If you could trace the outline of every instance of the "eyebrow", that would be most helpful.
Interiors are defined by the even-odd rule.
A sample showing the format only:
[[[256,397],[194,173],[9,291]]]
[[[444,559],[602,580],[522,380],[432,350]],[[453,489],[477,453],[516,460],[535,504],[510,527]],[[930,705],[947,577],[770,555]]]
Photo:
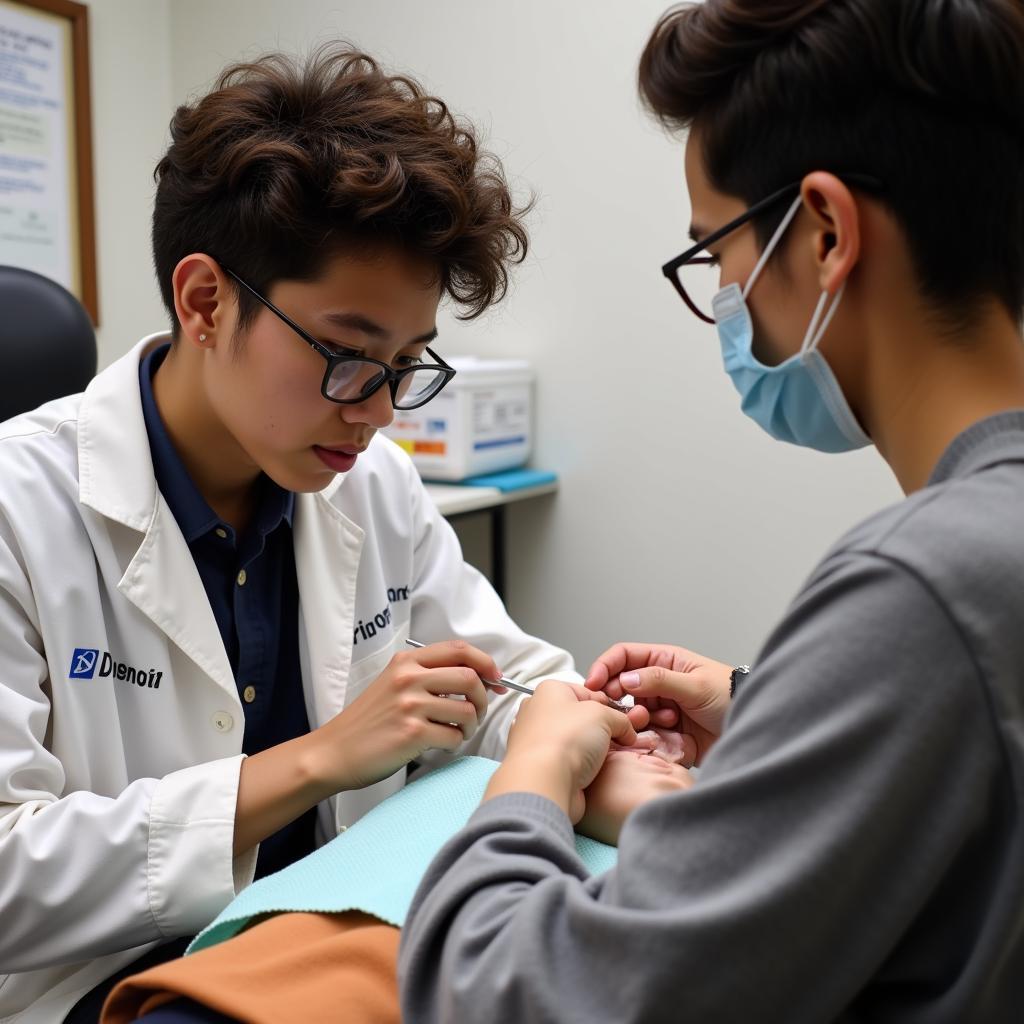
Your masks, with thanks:
[[[356,330],[373,338],[384,340],[390,340],[391,332],[379,324],[362,314],[354,313],[331,312],[323,315],[322,319],[333,326],[340,328]],[[439,332],[435,326],[432,330],[406,343],[410,345],[428,343],[436,339]]]

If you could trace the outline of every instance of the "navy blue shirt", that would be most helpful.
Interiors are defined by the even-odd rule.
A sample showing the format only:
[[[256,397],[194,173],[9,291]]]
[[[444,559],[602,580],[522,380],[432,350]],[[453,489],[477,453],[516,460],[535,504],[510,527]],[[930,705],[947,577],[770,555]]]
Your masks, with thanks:
[[[227,652],[245,714],[243,752],[253,754],[310,732],[301,682],[298,636],[298,593],[292,530],[295,496],[262,475],[258,481],[252,518],[240,536],[210,508],[190,477],[163,424],[153,395],[152,378],[170,348],[167,344],[151,352],[140,364],[140,385],[143,409],[157,485],[175,518],[195,562]],[[256,878],[279,870],[314,849],[315,808],[261,843],[256,870]]]

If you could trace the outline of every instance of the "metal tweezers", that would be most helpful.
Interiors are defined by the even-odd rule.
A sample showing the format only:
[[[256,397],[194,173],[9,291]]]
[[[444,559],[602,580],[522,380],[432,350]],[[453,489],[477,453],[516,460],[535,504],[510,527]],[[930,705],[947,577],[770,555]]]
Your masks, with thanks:
[[[524,694],[533,696],[534,690],[530,687],[502,676],[495,680],[480,679],[484,684],[492,686],[500,685]],[[632,697],[628,696],[621,702],[609,699],[609,706],[625,714],[633,705]],[[415,648],[422,648],[428,645],[407,638],[405,642],[409,646]]]

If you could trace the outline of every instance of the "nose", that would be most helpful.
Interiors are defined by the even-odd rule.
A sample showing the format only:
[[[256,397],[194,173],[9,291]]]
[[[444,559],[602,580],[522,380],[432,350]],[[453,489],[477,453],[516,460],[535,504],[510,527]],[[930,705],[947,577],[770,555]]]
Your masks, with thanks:
[[[385,384],[363,401],[357,404],[347,405],[340,405],[341,417],[345,423],[360,423],[380,429],[388,426],[394,419],[394,410],[390,388]]]

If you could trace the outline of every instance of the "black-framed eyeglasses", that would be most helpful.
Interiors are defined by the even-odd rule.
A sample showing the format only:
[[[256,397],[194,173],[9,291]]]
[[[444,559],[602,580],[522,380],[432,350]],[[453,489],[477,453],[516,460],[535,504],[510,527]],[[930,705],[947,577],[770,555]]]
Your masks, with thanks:
[[[716,268],[719,259],[706,253],[707,248],[788,197],[797,197],[803,181],[797,181],[777,190],[751,206],[743,213],[696,243],[680,255],[662,266],[662,272],[670,281],[691,312],[706,323],[715,324],[714,317],[704,310],[710,308],[710,300],[718,290]],[[882,191],[884,187],[880,179],[858,173],[836,174],[845,183],[861,187],[868,191]]]
[[[313,337],[286,314],[253,288],[229,268],[221,264],[222,269],[254,298],[286,324],[308,345],[326,360],[327,365],[321,386],[321,394],[330,401],[340,404],[359,404],[367,400],[386,384],[390,388],[393,407],[397,410],[409,410],[421,407],[437,396],[457,372],[428,347],[425,351],[436,363],[420,364],[397,370],[385,363],[368,357],[337,354]]]

